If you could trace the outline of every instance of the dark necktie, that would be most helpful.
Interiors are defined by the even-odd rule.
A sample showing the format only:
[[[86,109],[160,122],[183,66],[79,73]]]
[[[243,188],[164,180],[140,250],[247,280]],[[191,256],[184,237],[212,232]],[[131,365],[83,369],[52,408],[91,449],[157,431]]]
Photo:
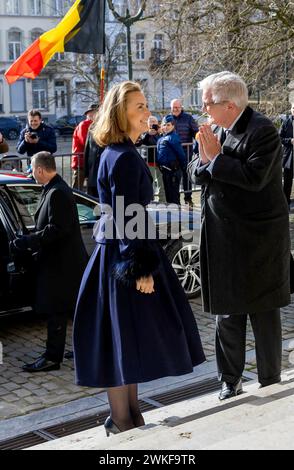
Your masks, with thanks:
[[[222,130],[220,142],[222,146],[225,141],[229,132],[229,130],[226,130],[222,128]]]

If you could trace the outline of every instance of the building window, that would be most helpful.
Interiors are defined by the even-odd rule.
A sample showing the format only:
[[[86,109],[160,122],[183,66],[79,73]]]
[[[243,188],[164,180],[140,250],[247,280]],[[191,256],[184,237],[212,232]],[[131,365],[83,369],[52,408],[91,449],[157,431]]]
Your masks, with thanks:
[[[42,15],[42,0],[30,0],[29,3],[30,10],[30,14],[35,16],[38,15]]]
[[[62,51],[61,53],[59,52],[57,53],[55,53],[53,57],[53,60],[60,61],[64,61],[65,59],[65,55]]]
[[[32,82],[33,102],[33,108],[38,108],[36,109],[44,110],[48,108],[47,89],[47,80],[45,79],[36,79]]]
[[[145,35],[143,34],[137,34],[136,37],[136,59],[139,60],[144,60],[145,58],[145,47],[144,49]]]
[[[55,83],[55,100],[56,108],[65,108],[66,106],[66,85],[65,81],[61,80],[56,80]]]
[[[176,62],[180,60],[180,53],[179,49],[178,44],[174,43],[173,46],[173,58],[175,62],[176,60]]]
[[[117,64],[120,65],[125,65],[127,62],[127,50],[126,35],[123,33],[121,33],[117,36],[116,41],[117,44],[116,49],[116,54]]]
[[[154,49],[163,49],[163,35],[161,34],[155,34],[153,42],[153,45]]]
[[[6,13],[9,15],[15,15],[20,14],[20,9],[19,0],[6,0]]]
[[[118,0],[117,4],[116,5],[116,10],[120,16],[125,16],[126,14],[127,5],[127,1],[125,0]]]
[[[32,43],[37,39],[43,34],[43,31],[41,30],[35,29],[31,31],[31,41]]]
[[[64,1],[64,0],[51,0],[51,7],[52,15],[57,16],[64,16],[66,7],[68,6],[67,3],[69,3]]]
[[[191,106],[197,107],[201,107],[201,102],[202,104],[201,97],[201,90],[198,88],[192,88],[191,91]]]
[[[14,61],[20,56],[21,52],[21,32],[17,31],[9,31],[8,34],[8,58],[10,61]]]
[[[11,111],[15,113],[24,112],[26,111],[25,87],[25,80],[18,80],[18,81],[9,86],[10,93]]]

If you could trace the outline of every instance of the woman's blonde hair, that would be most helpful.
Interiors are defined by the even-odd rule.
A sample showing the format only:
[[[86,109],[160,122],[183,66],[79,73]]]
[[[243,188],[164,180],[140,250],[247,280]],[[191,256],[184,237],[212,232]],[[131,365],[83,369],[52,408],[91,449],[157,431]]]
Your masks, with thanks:
[[[126,116],[126,106],[128,94],[132,92],[142,92],[140,85],[138,83],[130,81],[125,81],[112,87],[108,92],[105,97],[103,104],[99,109],[92,131],[93,136],[98,145],[102,147],[115,143],[122,143],[128,136],[128,130],[129,132],[128,122]]]

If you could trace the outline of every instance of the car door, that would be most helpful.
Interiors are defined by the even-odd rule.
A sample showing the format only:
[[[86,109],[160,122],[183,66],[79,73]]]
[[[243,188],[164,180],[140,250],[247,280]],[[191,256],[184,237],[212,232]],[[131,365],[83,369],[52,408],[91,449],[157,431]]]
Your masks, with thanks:
[[[82,237],[88,254],[91,255],[96,245],[95,239],[93,237],[93,230],[95,225],[100,217],[100,206],[98,202],[94,199],[88,196],[77,191],[73,190],[73,193],[76,201],[81,231]]]
[[[41,190],[41,186],[33,183],[29,184],[21,184],[7,185],[7,189],[18,214],[19,214],[24,225],[24,230],[30,231],[34,229],[34,216],[40,198]],[[80,226],[83,239],[86,248],[89,255],[92,253],[96,243],[93,237],[93,232],[94,226],[100,216],[100,208],[98,201],[84,193],[74,190],[72,191],[76,202]]]
[[[32,303],[34,287],[31,272],[31,264],[32,260],[28,259],[27,255],[17,256],[11,249],[10,243],[15,237],[17,232],[21,232],[23,228],[18,222],[14,215],[13,208],[5,190],[0,189],[0,277],[1,281],[0,296],[0,314],[31,307]]]

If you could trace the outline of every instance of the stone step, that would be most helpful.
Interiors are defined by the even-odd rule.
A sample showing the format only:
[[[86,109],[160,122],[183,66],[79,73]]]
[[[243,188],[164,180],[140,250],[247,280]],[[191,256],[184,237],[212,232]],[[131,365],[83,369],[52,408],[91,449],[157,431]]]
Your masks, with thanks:
[[[222,402],[217,399],[218,393],[214,393],[193,399],[187,400],[145,413],[144,417],[147,424],[143,427],[107,437],[102,426],[32,447],[31,450],[56,450],[66,449],[70,450],[153,449],[192,449],[294,449],[294,416],[293,412],[294,402],[294,369],[283,374],[281,383],[260,389],[257,382],[249,382],[244,385],[244,393],[232,399]]]

